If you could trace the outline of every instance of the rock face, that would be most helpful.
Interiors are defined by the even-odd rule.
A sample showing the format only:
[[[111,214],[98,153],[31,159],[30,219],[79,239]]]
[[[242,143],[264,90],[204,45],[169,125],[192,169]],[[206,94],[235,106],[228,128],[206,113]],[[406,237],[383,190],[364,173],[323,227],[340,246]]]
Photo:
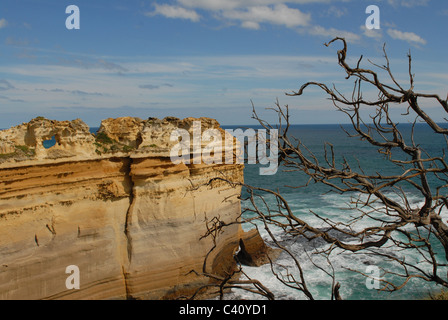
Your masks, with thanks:
[[[220,177],[235,182],[243,182],[243,166],[239,164],[172,163],[169,151],[177,141],[170,141],[170,133],[178,127],[191,132],[194,122],[202,124],[202,130],[213,128],[225,133],[213,119],[176,118],[154,119],[122,118],[104,120],[98,133],[91,134],[87,125],[80,120],[58,121],[37,118],[29,122],[0,132],[0,299],[168,299],[190,294],[210,280],[189,271],[194,270],[200,273],[207,255],[206,272],[218,273],[234,268],[233,255],[238,248],[241,231],[238,223],[226,228],[216,237],[216,248],[208,254],[214,245],[211,237],[203,237],[207,232],[207,224],[214,219],[227,223],[234,221],[240,216],[240,189],[220,180],[209,183],[212,178]],[[73,265],[79,267],[80,289],[68,289],[66,283],[71,274],[66,272],[66,268]],[[55,138],[55,145],[47,149],[42,142]]]
[[[275,249],[268,246],[266,244],[259,233],[257,229],[252,229],[242,234],[240,240],[239,245],[240,249],[236,257],[241,264],[249,266],[253,266],[258,267],[265,264],[275,261],[283,251],[280,249]]]

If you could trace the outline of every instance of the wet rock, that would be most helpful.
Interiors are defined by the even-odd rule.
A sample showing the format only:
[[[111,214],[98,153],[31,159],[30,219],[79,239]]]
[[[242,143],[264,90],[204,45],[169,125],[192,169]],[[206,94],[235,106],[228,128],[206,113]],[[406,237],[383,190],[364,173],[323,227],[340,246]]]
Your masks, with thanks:
[[[266,245],[266,244],[260,235],[257,229],[252,229],[252,230],[245,232],[240,239],[239,243],[240,249],[236,257],[239,262],[244,265],[251,266],[260,266],[269,263],[276,260],[282,251],[281,249],[272,248]]]

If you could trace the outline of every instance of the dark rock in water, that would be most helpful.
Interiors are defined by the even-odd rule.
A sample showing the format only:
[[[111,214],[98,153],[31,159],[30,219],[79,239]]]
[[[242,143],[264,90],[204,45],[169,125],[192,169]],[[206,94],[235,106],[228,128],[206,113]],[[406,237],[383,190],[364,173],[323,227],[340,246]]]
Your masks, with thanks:
[[[280,249],[275,249],[267,246],[262,238],[259,233],[257,229],[253,229],[244,233],[239,242],[240,250],[236,257],[239,262],[244,265],[251,266],[260,266],[268,263],[277,259],[280,254],[282,250]]]

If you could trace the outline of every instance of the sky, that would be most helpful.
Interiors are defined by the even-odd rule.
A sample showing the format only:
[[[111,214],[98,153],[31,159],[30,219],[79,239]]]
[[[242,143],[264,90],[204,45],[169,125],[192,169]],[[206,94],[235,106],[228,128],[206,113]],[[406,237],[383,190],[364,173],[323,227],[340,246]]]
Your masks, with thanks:
[[[382,50],[384,44],[396,79],[406,87],[409,83],[407,53],[411,53],[416,82],[414,91],[440,94],[444,99],[448,92],[448,61],[447,56],[448,2],[443,0],[385,0],[379,1],[347,0],[187,0],[157,1],[129,0],[0,0],[0,128],[7,128],[40,116],[58,120],[69,120],[80,118],[90,126],[97,127],[102,119],[125,116],[148,117],[209,117],[217,119],[222,125],[245,125],[256,124],[251,117],[253,104],[260,116],[272,122],[276,122],[276,114],[271,109],[277,101],[282,105],[290,105],[291,122],[296,124],[347,123],[347,117],[332,106],[322,91],[312,87],[299,97],[285,96],[308,81],[318,81],[338,88],[343,92],[351,92],[353,81],[344,79],[346,75],[337,62],[337,52],[342,46],[337,42],[328,47],[323,44],[338,36],[348,41],[348,61],[353,64],[363,55],[363,67],[374,68],[368,60],[381,65],[385,63]],[[373,12],[365,12],[370,4],[379,8],[379,29],[368,30],[365,23]],[[426,111],[438,121],[444,121],[445,114],[436,104],[429,102],[424,105]],[[74,11],[65,11],[70,4],[79,8],[79,20],[72,20]],[[68,19],[69,25],[79,21],[79,29],[66,28]],[[375,93],[371,88],[365,87],[366,95]]]

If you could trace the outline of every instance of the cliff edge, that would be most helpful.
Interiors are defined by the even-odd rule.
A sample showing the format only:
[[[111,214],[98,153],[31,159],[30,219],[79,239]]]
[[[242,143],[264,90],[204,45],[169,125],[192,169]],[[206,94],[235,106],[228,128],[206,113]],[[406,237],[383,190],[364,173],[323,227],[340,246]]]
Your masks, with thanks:
[[[203,237],[207,231],[207,223],[214,218],[226,223],[238,220],[241,212],[239,196],[241,190],[226,183],[208,183],[212,178],[221,177],[236,182],[243,182],[243,165],[234,163],[173,163],[169,152],[178,141],[172,141],[171,133],[178,128],[192,134],[195,122],[201,124],[201,130],[215,129],[226,135],[216,120],[205,118],[172,118],[143,120],[129,117],[103,120],[97,133],[91,133],[89,128],[82,120],[56,121],[39,117],[31,121],[0,132],[0,299],[170,299],[189,294],[210,281],[189,271],[202,271],[205,258],[214,245],[211,237]],[[216,247],[207,257],[207,272],[220,274],[234,267],[233,255],[238,248],[241,231],[239,224],[234,224],[223,229],[216,239]],[[66,283],[71,274],[66,273],[68,265],[79,267],[80,289],[69,289]],[[45,141],[54,140],[54,145],[48,148]],[[191,158],[199,157],[191,147]],[[224,148],[222,141],[213,142]],[[202,146],[211,144],[203,141]]]

